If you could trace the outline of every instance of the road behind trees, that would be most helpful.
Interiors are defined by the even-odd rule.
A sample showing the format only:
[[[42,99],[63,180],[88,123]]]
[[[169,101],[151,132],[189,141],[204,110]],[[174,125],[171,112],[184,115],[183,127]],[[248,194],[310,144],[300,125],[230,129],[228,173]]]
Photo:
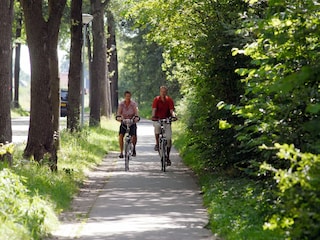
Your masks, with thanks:
[[[29,121],[29,116],[27,117],[18,117],[12,118],[12,141],[15,145],[16,144],[26,143],[28,139]],[[60,128],[61,130],[65,128],[66,128],[66,117],[62,118],[60,118]]]
[[[173,150],[171,156],[172,166],[168,167],[166,174],[161,171],[159,155],[153,151],[154,141],[152,121],[142,120],[138,125],[138,135],[137,156],[130,162],[130,172],[124,172],[124,159],[118,159],[118,153],[109,153],[101,165],[94,171],[89,174],[89,178],[84,187],[73,203],[72,211],[61,215],[62,225],[53,235],[52,239],[65,239],[100,240],[104,239],[117,240],[131,239],[144,240],[179,240],[214,239],[210,231],[204,228],[208,221],[206,210],[203,206],[199,188],[192,173],[182,162],[178,155],[177,151]]]

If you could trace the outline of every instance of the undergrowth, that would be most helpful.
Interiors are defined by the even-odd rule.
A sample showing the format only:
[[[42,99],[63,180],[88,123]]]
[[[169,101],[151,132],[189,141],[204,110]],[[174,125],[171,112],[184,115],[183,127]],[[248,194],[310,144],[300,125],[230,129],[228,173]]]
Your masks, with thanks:
[[[198,177],[200,186],[202,189],[204,203],[208,211],[209,218],[209,222],[207,226],[214,234],[226,240],[271,240],[284,239],[283,233],[279,231],[264,230],[263,228],[268,212],[272,211],[272,205],[273,197],[271,187],[269,183],[258,180],[251,179],[243,177],[235,171],[231,169],[226,170],[208,171],[198,157],[200,154],[192,143],[192,139],[185,129],[184,123],[178,122],[173,125],[173,130],[174,146],[178,149],[185,163],[194,170]]]
[[[58,172],[51,172],[50,168],[46,165],[40,165],[38,162],[22,160],[22,153],[25,146],[21,145],[15,146],[13,153],[13,162],[11,167],[4,162],[0,167],[0,233],[1,239],[31,240],[36,239],[42,239],[52,231],[58,224],[58,214],[70,207],[71,201],[74,195],[78,192],[80,185],[86,177],[85,173],[93,167],[100,163],[105,155],[111,150],[116,150],[118,146],[117,134],[118,122],[111,120],[102,119],[101,123],[101,127],[91,128],[84,127],[81,132],[72,134],[66,131],[62,131],[60,142],[61,146],[58,155]],[[12,144],[1,146],[0,153],[2,155],[12,150]]]

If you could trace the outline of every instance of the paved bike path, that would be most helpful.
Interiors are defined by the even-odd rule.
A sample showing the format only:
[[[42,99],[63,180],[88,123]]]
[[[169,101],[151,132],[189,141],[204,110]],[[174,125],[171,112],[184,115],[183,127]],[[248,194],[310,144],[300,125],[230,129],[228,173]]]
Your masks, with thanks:
[[[138,134],[137,155],[130,163],[130,172],[124,172],[124,159],[118,159],[118,153],[110,153],[105,160],[105,170],[100,172],[103,179],[101,189],[95,189],[96,198],[90,204],[90,195],[94,195],[92,190],[77,198],[78,202],[88,201],[87,210],[77,209],[79,214],[89,211],[89,215],[84,223],[65,223],[55,235],[57,239],[103,240],[101,239],[120,240],[134,239],[141,240],[178,240],[215,239],[210,232],[204,227],[208,221],[206,210],[203,206],[200,192],[192,173],[182,162],[177,152],[173,149],[171,155],[172,166],[168,167],[164,174],[161,170],[159,155],[153,150],[154,140],[152,121],[142,120],[138,124]]]

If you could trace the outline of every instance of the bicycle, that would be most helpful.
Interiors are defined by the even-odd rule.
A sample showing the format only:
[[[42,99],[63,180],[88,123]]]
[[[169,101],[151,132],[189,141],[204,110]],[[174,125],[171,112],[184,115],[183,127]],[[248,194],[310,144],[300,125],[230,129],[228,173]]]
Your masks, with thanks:
[[[160,124],[159,145],[159,154],[161,162],[161,169],[163,172],[167,172],[166,171],[168,156],[168,142],[166,137],[165,128],[165,124],[172,124],[170,123],[177,120],[177,118],[175,117],[171,117],[167,118],[155,120],[156,121]]]
[[[124,135],[124,149],[125,167],[125,171],[129,171],[129,163],[132,157],[133,145],[132,141],[132,137],[130,134],[130,126],[135,123],[137,123],[140,119],[140,117],[136,116],[130,119],[122,119],[122,117],[120,116],[116,116],[116,120],[121,121],[126,127],[126,131]]]

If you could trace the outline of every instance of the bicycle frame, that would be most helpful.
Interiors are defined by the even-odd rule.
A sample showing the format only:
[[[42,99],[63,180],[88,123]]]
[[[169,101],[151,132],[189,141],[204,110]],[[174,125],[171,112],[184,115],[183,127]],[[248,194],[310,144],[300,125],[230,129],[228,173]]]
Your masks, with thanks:
[[[161,161],[161,170],[164,172],[166,172],[167,163],[168,155],[168,144],[165,131],[165,127],[164,124],[171,124],[171,119],[167,118],[165,119],[159,119],[158,122],[160,124],[160,128],[161,130],[159,136],[159,154]]]

